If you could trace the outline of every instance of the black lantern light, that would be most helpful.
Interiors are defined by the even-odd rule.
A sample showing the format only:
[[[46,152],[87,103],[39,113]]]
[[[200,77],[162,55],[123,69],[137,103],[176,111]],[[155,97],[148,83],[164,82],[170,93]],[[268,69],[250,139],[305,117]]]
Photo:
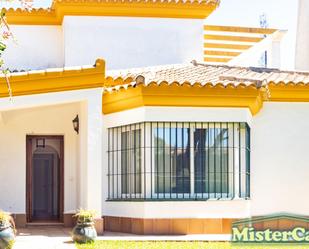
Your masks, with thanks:
[[[76,116],[72,121],[74,130],[78,133],[76,134],[79,134],[79,117],[77,114]]]

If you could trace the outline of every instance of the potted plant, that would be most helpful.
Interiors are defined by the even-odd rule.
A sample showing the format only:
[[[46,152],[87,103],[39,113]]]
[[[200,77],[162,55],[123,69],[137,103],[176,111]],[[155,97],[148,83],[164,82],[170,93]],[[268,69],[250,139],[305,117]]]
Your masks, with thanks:
[[[13,219],[9,214],[5,212],[0,210],[0,248],[3,249],[11,249],[13,246],[15,239],[15,232],[16,232],[15,228],[15,224]]]
[[[74,242],[81,243],[87,243],[92,242],[96,239],[97,235],[96,228],[95,230],[94,223],[94,219],[96,215],[96,212],[91,210],[85,210],[81,209],[73,216],[77,218],[77,223],[72,232],[72,238]]]

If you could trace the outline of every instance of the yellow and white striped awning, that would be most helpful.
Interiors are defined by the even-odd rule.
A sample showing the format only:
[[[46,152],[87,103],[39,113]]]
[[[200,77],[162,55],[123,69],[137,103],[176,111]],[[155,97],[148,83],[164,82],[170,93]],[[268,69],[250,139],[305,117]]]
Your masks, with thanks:
[[[224,64],[229,62],[263,40],[269,35],[275,33],[278,29],[260,28],[241,27],[231,26],[226,26],[204,25],[204,62],[211,63],[219,63]]]

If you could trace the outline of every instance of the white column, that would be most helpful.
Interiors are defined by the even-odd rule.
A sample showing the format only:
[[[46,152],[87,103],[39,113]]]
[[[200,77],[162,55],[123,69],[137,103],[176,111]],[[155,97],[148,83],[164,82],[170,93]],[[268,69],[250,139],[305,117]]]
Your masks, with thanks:
[[[88,109],[88,105],[87,101],[85,101],[81,102],[79,117],[79,136],[78,134],[79,139],[78,168],[78,177],[77,186],[78,196],[77,201],[78,199],[78,205],[77,203],[78,208],[86,208],[87,182],[87,173],[86,169],[87,165],[87,153],[86,149],[88,129],[87,123]]]
[[[80,121],[80,155],[79,186],[80,194],[79,203],[80,207],[97,211],[99,218],[102,214],[102,155],[103,151],[102,140],[102,93],[98,90],[86,101],[81,104]]]
[[[309,70],[309,14],[308,16],[309,10],[309,1],[307,0],[299,0],[298,19],[297,37],[296,44],[295,66],[296,70]]]

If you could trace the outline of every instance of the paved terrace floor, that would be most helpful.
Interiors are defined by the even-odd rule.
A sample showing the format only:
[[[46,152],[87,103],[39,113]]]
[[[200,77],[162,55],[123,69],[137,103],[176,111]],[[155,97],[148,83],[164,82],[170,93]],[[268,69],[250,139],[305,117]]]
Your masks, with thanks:
[[[72,242],[70,235],[71,229],[60,227],[30,227],[32,228],[18,229],[17,234],[17,238],[15,243],[13,249],[76,249],[75,245]]]
[[[59,227],[31,227],[24,229],[18,229],[18,233],[15,245],[14,245],[13,249],[76,249],[75,245],[72,242],[70,235],[71,229],[67,228]],[[170,236],[157,236],[137,235],[121,233],[105,232],[104,236],[99,236],[97,240],[122,240],[145,241],[201,241],[226,241],[230,240],[230,235],[192,235]]]

